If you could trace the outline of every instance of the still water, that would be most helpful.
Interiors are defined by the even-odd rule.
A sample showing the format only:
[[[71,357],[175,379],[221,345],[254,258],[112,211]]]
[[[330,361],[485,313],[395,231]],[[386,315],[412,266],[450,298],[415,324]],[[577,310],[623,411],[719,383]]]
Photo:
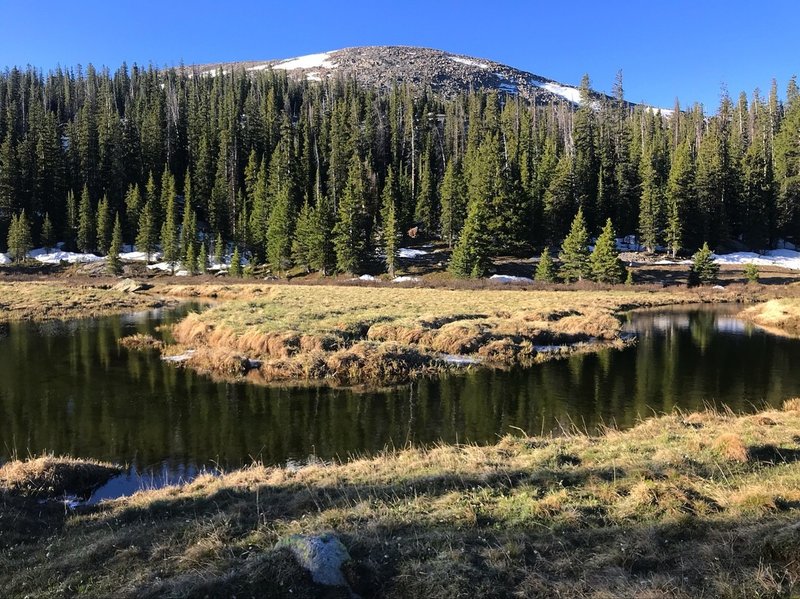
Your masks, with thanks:
[[[169,323],[196,305],[178,310],[46,324],[14,323],[0,326],[0,460],[47,452],[107,460],[130,465],[127,485],[161,485],[164,481],[192,477],[198,468],[233,468],[258,459],[271,464],[374,453],[386,447],[443,442],[492,443],[501,435],[522,430],[532,435],[576,426],[590,430],[603,423],[630,427],[638,417],[679,408],[692,411],[712,404],[747,412],[800,394],[800,341],[768,334],[733,317],[739,307],[686,308],[629,314],[626,328],[639,336],[637,345],[621,351],[611,349],[511,371],[475,371],[424,381],[386,391],[364,393],[345,390],[264,387],[218,383],[162,362],[156,353],[130,351],[117,345],[117,338],[139,332],[156,334],[157,325]]]

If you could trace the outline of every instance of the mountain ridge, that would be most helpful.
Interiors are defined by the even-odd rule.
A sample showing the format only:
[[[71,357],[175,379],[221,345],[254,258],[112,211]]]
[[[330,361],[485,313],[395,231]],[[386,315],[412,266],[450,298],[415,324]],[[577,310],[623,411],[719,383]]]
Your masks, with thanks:
[[[362,84],[385,88],[404,83],[419,88],[430,88],[436,93],[449,97],[471,90],[495,90],[502,93],[517,95],[537,104],[564,102],[574,106],[581,105],[579,87],[566,84],[492,60],[430,48],[411,46],[356,46],[282,59],[212,63],[193,67],[199,73],[212,76],[221,69],[226,72],[240,68],[252,72],[267,70],[284,70],[293,78],[319,81],[338,75],[353,76]],[[594,101],[610,97],[593,89],[591,93]],[[644,105],[668,117],[672,110]]]

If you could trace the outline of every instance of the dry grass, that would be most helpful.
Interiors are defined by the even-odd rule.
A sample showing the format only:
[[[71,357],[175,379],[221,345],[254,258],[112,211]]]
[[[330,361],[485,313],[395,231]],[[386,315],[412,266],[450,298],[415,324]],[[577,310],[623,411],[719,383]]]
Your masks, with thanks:
[[[107,285],[70,284],[67,280],[51,280],[53,281],[9,282],[0,282],[0,320],[61,320],[75,318],[93,317],[115,313],[129,312],[160,307],[165,304],[165,300],[153,294],[133,294],[110,290]]]
[[[741,417],[711,411],[693,415],[675,414],[645,421],[629,431],[610,430],[600,437],[577,435],[559,438],[506,437],[493,447],[448,446],[387,452],[375,458],[289,470],[256,465],[221,476],[204,475],[187,485],[139,493],[68,517],[65,526],[54,526],[0,552],[0,584],[8,596],[60,596],[78,591],[88,597],[213,596],[348,596],[346,591],[317,588],[278,542],[289,535],[335,532],[353,557],[345,572],[352,587],[361,597],[547,596],[592,597],[718,597],[791,596],[800,589],[798,520],[800,509],[800,413],[791,402],[788,409]],[[0,545],[13,524],[0,517]]]
[[[741,316],[748,319],[756,324],[773,332],[788,334],[794,336],[800,336],[800,298],[783,298],[775,299],[751,307],[743,311]]]
[[[120,338],[118,341],[119,345],[129,349],[142,351],[145,350],[161,350],[164,346],[163,341],[159,340],[148,334],[137,333],[129,336]]]
[[[441,355],[475,355],[485,366],[502,367],[552,358],[577,349],[586,350],[585,343],[619,342],[620,322],[616,315],[627,309],[681,303],[741,299],[737,292],[729,294],[712,290],[634,291],[627,289],[582,289],[571,291],[532,291],[508,289],[447,289],[346,286],[258,285],[227,285],[219,286],[171,286],[162,291],[185,297],[197,297],[201,292],[226,299],[202,314],[191,314],[175,326],[172,334],[181,348],[199,349],[185,365],[219,376],[227,376],[232,370],[217,368],[216,352],[260,363],[259,368],[233,369],[235,376],[247,375],[249,380],[264,382],[305,380],[342,384],[402,382],[416,376],[450,367]],[[569,348],[560,352],[539,352],[539,346],[561,346]],[[377,359],[391,359],[392,363],[382,367]]]
[[[120,468],[111,464],[96,461],[48,455],[24,460],[17,460],[9,462],[0,467],[0,492],[26,496],[53,497],[67,493],[80,495],[102,484],[112,476],[120,472]]]

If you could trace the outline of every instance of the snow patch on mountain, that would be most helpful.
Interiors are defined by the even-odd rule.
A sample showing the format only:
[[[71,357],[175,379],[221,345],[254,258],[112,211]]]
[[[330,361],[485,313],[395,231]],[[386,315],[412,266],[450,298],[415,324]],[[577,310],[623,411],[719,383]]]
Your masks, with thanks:
[[[490,67],[483,63],[473,60],[457,56],[449,56],[450,60],[458,63],[483,69],[487,69]]]
[[[530,83],[542,88],[575,104],[580,105],[580,90],[576,88],[559,84],[554,82],[542,82],[532,79],[531,78]]]
[[[300,69],[327,68],[328,69],[335,68],[336,64],[330,61],[330,53],[322,53],[312,54],[285,60],[273,65],[273,69],[293,70]]]

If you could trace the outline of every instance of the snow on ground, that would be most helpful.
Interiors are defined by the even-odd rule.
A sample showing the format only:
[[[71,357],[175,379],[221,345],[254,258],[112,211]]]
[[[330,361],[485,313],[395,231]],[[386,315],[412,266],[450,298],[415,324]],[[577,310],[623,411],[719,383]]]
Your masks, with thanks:
[[[368,274],[364,274],[357,278],[363,281],[374,281],[377,279],[373,276]]]
[[[673,260],[664,259],[651,262],[646,264],[659,265],[690,265],[693,263],[692,260]]]
[[[502,283],[534,283],[533,279],[525,277],[514,276],[508,275],[492,275],[490,278],[491,281]]]
[[[466,65],[471,66],[477,67],[483,69],[487,69],[488,65],[469,59],[456,56],[449,56],[451,61]]]
[[[482,363],[480,359],[476,357],[471,356],[448,354],[442,355],[442,360],[447,363],[457,365],[470,365]]]
[[[294,58],[283,61],[277,64],[273,65],[273,69],[293,70],[298,69],[323,68],[335,68],[336,65],[330,61],[330,53],[317,53]]]
[[[420,280],[419,277],[407,276],[399,276],[395,277],[392,281],[394,283],[413,282],[417,282]]]
[[[661,113],[662,117],[669,118],[674,114],[674,109],[668,109],[651,106],[647,106],[646,108],[649,112],[654,113]]]
[[[580,104],[580,90],[577,88],[566,86],[553,82],[541,82],[532,78],[529,83],[542,88],[554,94],[564,98],[576,104]]]
[[[11,258],[8,255],[4,253],[0,253],[0,264],[8,264],[12,262]]]
[[[736,252],[728,254],[713,255],[715,262],[719,264],[731,264],[735,265],[752,264],[763,266],[776,266],[794,270],[800,270],[800,252],[794,250],[784,249],[778,249],[758,253],[752,252]]]
[[[64,261],[71,263],[84,263],[95,262],[105,260],[105,257],[101,257],[94,254],[70,252],[59,250],[55,250],[45,254],[44,251],[38,252],[34,255],[35,250],[28,255],[30,255],[40,262],[50,264],[58,264]]]
[[[151,270],[155,270],[172,273],[173,269],[173,265],[167,262],[158,262],[160,263],[151,264],[147,265],[147,269]],[[174,266],[175,270],[174,275],[177,276],[188,276],[189,272],[184,269],[180,269],[180,266],[177,262]]]
[[[429,254],[429,252],[424,250],[417,249],[411,248],[400,248],[398,251],[398,257],[406,259],[412,259],[420,257]]]

